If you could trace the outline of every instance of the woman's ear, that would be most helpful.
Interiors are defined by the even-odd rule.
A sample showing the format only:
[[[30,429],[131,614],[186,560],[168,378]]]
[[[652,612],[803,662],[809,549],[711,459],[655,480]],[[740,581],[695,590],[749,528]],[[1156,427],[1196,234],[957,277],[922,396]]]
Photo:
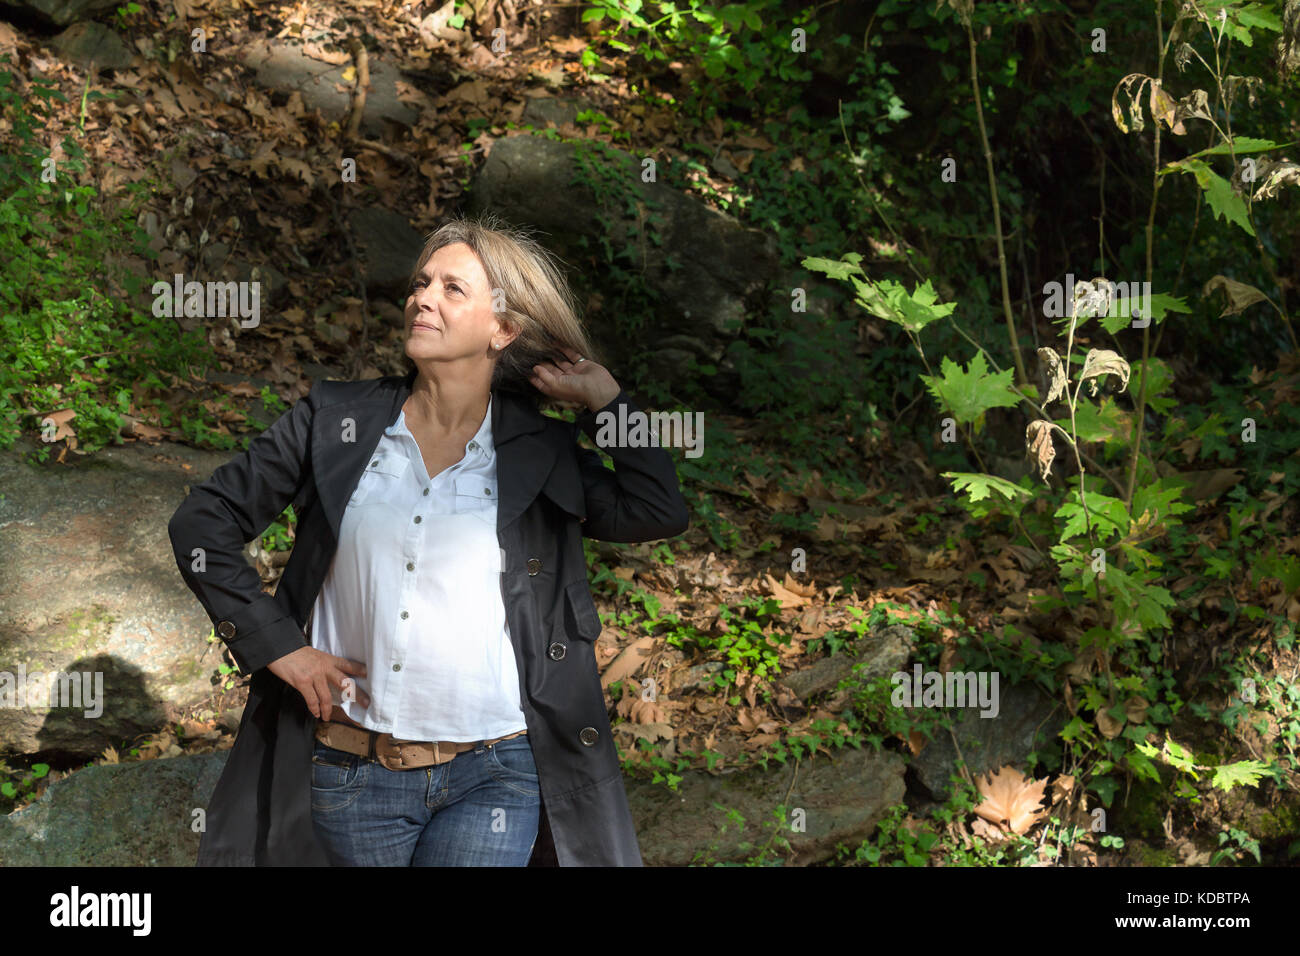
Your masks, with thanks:
[[[507,347],[518,338],[522,330],[517,328],[512,328],[506,323],[498,320],[498,333],[494,336],[493,343],[503,349]]]

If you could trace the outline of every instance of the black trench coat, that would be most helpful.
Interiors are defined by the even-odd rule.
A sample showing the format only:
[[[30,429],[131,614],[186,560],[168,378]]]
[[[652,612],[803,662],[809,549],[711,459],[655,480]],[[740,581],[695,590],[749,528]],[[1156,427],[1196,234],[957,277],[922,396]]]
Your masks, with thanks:
[[[303,630],[334,555],[342,513],[384,429],[395,422],[416,376],[411,374],[351,382],[320,382],[241,453],[192,490],[168,524],[180,574],[201,602],[243,674],[251,674],[249,696],[236,740],[207,809],[197,865],[329,865],[311,827],[310,760],[315,722],[299,692],[268,671],[266,664],[308,643]],[[599,454],[576,445],[578,426],[595,440],[596,414],[585,410],[573,424],[545,416],[521,397],[494,389],[491,426],[498,458],[498,540],[503,552],[502,594],[520,680],[522,706],[538,772],[542,810],[530,866],[642,866],[594,654],[601,625],[589,588],[581,537],[633,543],[677,536],[690,519],[670,455],[660,447],[609,447],[615,470],[606,469]],[[298,518],[294,548],[274,596],[267,595],[242,552],[292,501]],[[622,392],[601,411],[636,410],[627,393]],[[203,570],[193,570],[200,548]]]

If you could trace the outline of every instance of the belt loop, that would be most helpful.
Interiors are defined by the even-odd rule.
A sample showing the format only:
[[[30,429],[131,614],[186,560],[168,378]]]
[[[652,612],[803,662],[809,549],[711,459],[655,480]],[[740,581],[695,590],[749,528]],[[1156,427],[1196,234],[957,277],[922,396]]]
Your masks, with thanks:
[[[368,759],[372,761],[376,761],[376,741],[377,733],[373,731],[368,731]]]

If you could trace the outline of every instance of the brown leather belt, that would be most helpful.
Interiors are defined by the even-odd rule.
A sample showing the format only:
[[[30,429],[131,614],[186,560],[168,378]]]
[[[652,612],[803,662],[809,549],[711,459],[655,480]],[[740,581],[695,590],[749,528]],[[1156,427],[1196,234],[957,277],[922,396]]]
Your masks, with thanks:
[[[409,741],[395,738],[389,733],[381,733],[333,721],[319,720],[316,727],[315,738],[328,747],[369,758],[392,770],[415,769],[448,762],[461,753],[525,734],[527,729],[489,740],[465,742],[430,741]]]

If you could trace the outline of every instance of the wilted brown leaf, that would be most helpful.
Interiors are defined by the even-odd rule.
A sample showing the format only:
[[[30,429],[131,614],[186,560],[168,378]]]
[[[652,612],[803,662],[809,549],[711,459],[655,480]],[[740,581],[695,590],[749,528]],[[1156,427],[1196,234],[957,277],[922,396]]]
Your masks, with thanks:
[[[1038,348],[1038,354],[1044,365],[1048,380],[1047,394],[1043,402],[1044,406],[1056,400],[1065,394],[1068,382],[1066,372],[1059,354],[1053,349],[1049,347]]]
[[[1128,133],[1131,129],[1139,132],[1143,130],[1145,123],[1138,100],[1141,95],[1143,87],[1155,81],[1145,74],[1135,73],[1123,77],[1117,84],[1112,93],[1112,118],[1122,133]],[[1130,123],[1125,122],[1124,112],[1119,103],[1119,93],[1122,86],[1129,99],[1128,108]],[[1141,80],[1135,92],[1131,88],[1136,80]]]
[[[1121,379],[1121,390],[1127,387],[1130,373],[1130,366],[1125,360],[1112,350],[1097,349],[1090,349],[1086,355],[1083,368],[1080,374],[1081,380],[1086,380],[1109,374],[1119,375]]]
[[[1257,201],[1263,199],[1273,198],[1284,184],[1300,185],[1300,165],[1287,161],[1274,162],[1266,160],[1259,164],[1256,173],[1256,181],[1263,180],[1262,185],[1257,188],[1252,198]]]
[[[1028,457],[1036,464],[1043,480],[1047,482],[1055,453],[1054,447],[1051,436],[1052,428],[1050,423],[1041,420],[1037,420],[1029,423],[1026,430],[1026,449]]]
[[[1251,305],[1263,301],[1268,301],[1267,296],[1255,287],[1220,275],[1215,275],[1204,284],[1203,293],[1206,297],[1216,290],[1221,290],[1226,294],[1227,302],[1219,317],[1238,314]]]

